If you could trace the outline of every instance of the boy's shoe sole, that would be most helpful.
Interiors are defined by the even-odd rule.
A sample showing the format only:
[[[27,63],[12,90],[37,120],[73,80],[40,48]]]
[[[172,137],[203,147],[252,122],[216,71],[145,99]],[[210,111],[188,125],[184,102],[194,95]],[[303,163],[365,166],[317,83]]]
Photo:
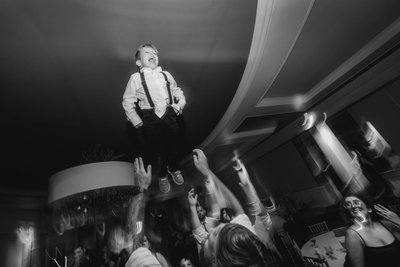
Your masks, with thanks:
[[[168,193],[170,191],[171,187],[167,177],[162,177],[164,178],[158,178],[159,186],[160,191],[163,193]]]
[[[170,175],[175,184],[180,185],[182,185],[184,183],[184,179],[182,174],[180,170],[173,172],[169,172]]]

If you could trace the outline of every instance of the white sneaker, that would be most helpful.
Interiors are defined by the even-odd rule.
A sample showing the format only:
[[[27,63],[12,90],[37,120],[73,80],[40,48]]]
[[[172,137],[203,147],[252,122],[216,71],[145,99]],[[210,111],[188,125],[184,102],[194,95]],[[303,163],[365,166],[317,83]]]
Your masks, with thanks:
[[[169,181],[167,177],[161,177],[163,178],[158,178],[159,184],[159,188],[162,193],[168,193],[170,191],[171,187]]]
[[[178,171],[172,172],[168,171],[168,172],[171,176],[176,185],[182,185],[184,183],[184,179],[182,174],[180,170],[176,170]]]

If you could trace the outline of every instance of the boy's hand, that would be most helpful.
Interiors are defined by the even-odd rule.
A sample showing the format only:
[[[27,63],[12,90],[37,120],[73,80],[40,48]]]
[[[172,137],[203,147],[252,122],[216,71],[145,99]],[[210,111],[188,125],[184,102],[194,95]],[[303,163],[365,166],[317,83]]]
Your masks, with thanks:
[[[182,110],[183,111],[179,105],[175,103],[171,105],[173,108],[176,114],[178,115],[182,114]]]
[[[133,126],[136,128],[141,128],[139,127],[143,126],[143,122],[141,122]]]

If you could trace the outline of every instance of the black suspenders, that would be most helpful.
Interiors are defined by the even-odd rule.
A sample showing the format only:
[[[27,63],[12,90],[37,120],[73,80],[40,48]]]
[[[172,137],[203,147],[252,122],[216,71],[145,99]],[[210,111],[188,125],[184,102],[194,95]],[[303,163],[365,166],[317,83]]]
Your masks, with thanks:
[[[170,83],[165,73],[163,72],[161,72],[163,75],[166,81],[167,89],[169,97],[169,105],[172,105],[173,104],[171,92],[170,87]]]
[[[150,108],[154,108],[154,103],[150,95],[145,78],[143,72],[140,72],[141,81],[147,98],[150,106],[152,107]],[[166,81],[167,89],[169,97],[169,103],[171,106],[173,102],[172,97],[171,91],[170,88],[170,83],[168,79],[167,78],[166,74],[163,72],[161,72],[163,75]]]

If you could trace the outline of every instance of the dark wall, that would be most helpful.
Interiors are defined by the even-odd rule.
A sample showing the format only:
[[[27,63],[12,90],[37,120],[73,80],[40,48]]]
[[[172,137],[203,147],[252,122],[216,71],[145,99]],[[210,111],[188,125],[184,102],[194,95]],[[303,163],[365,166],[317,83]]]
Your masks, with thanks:
[[[255,177],[261,185],[260,190],[267,195],[280,196],[289,194],[292,195],[296,193],[302,195],[313,194],[321,185],[311,173],[306,164],[297,150],[295,145],[291,141],[284,144],[271,152],[252,162],[249,165]],[[357,120],[366,120],[371,122],[378,131],[398,154],[400,150],[400,78],[399,78],[348,108],[347,112]]]
[[[348,109],[348,112],[357,120],[364,119],[371,122],[371,123],[396,152],[400,153],[400,81],[400,77],[399,79],[388,85],[382,89],[365,98]]]
[[[314,178],[292,142],[289,142],[279,147],[270,153],[265,155],[252,163],[250,167],[258,181],[262,184],[263,188],[267,191],[269,195],[282,195],[302,190],[313,187],[317,185]]]

